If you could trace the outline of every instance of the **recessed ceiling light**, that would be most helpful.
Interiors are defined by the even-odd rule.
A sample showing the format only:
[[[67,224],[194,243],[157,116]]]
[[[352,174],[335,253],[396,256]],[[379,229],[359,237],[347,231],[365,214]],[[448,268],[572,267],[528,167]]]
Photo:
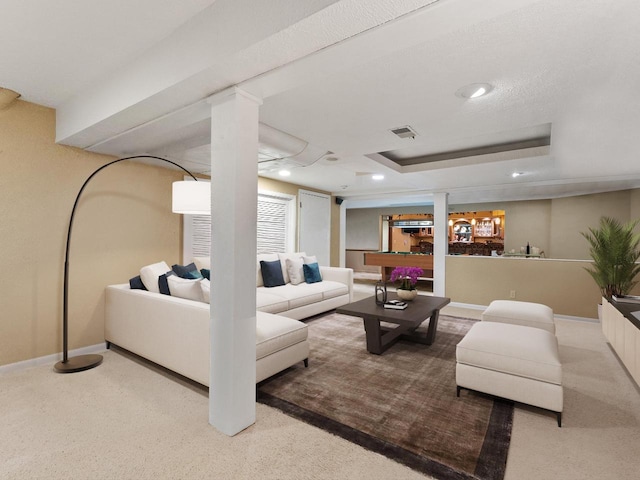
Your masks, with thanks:
[[[523,172],[514,172],[511,174],[512,178],[516,178],[524,174]]]
[[[380,174],[373,174],[371,178],[374,180],[379,181],[384,179],[384,175]]]
[[[487,83],[474,83],[462,87],[456,91],[455,95],[461,98],[470,99],[474,99],[488,94],[493,90],[493,86]]]
[[[287,177],[291,175],[291,172],[289,170],[283,169],[284,170],[280,170],[279,173],[280,176]]]

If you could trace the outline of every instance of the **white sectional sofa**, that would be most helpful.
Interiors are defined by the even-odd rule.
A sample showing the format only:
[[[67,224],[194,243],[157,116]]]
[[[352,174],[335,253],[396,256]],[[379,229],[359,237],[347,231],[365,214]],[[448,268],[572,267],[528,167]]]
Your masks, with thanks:
[[[209,341],[209,303],[132,288],[127,284],[107,286],[106,290],[105,309],[105,338],[107,345],[114,344],[204,385],[209,385],[210,346]],[[289,282],[280,286],[268,288],[258,282],[257,302],[256,357],[256,382],[263,380],[301,361],[307,364],[309,352],[306,324],[297,320],[330,310],[350,302],[353,295],[353,273],[351,269],[332,267],[320,267],[322,282],[293,285]]]

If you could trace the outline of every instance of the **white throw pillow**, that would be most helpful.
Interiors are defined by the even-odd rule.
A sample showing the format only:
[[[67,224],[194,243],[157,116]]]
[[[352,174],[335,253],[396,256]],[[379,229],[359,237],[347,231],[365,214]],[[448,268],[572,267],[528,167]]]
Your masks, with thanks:
[[[288,258],[285,260],[286,264],[286,268],[288,276],[289,282],[293,285],[297,285],[305,282],[303,267],[303,262],[301,258],[296,259],[294,258]]]
[[[209,280],[205,278],[200,281],[200,286],[202,291],[202,295],[204,302],[209,303],[210,303],[210,280]]]
[[[157,293],[160,293],[158,282],[158,278],[169,271],[171,271],[171,269],[166,262],[162,261],[154,264],[142,267],[140,271],[140,275],[142,282],[147,289],[149,291]]]
[[[303,256],[303,263],[306,264],[318,263],[316,256]]]
[[[202,279],[187,279],[181,278],[176,275],[166,277],[171,295],[172,296],[198,301],[202,301],[203,300],[201,284]]]
[[[286,262],[287,259],[302,260],[302,257],[307,254],[304,252],[295,252],[291,253],[278,253],[278,257],[281,263],[282,270],[285,283],[289,283],[290,281],[288,272],[288,268]]]
[[[211,270],[210,265],[210,257],[206,256],[207,257],[201,256],[193,256],[193,261],[199,271],[203,269]]]

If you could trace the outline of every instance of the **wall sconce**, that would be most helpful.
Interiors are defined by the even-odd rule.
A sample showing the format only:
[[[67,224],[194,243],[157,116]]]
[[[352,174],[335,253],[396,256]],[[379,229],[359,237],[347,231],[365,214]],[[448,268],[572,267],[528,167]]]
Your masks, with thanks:
[[[471,219],[471,224],[474,225],[476,224],[476,219],[474,218]]]
[[[496,218],[495,219],[495,223],[496,225],[500,225],[501,221],[502,220],[498,217]]]
[[[452,227],[454,223],[452,219],[451,218],[448,222],[448,224],[451,228]]]

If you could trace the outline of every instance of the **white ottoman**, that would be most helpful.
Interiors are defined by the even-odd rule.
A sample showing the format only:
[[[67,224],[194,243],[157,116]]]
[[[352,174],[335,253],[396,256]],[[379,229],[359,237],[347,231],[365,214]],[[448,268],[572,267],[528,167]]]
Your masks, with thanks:
[[[560,362],[556,337],[548,331],[537,328],[493,322],[479,322],[474,325],[456,347],[456,374],[457,396],[459,396],[461,388],[482,392],[550,410],[556,413],[559,427],[561,424],[563,405],[562,367]]]
[[[544,329],[555,334],[555,326],[553,310],[549,307],[543,304],[527,302],[504,300],[496,300],[491,302],[481,317],[483,321],[487,321],[505,323],[534,327]]]

